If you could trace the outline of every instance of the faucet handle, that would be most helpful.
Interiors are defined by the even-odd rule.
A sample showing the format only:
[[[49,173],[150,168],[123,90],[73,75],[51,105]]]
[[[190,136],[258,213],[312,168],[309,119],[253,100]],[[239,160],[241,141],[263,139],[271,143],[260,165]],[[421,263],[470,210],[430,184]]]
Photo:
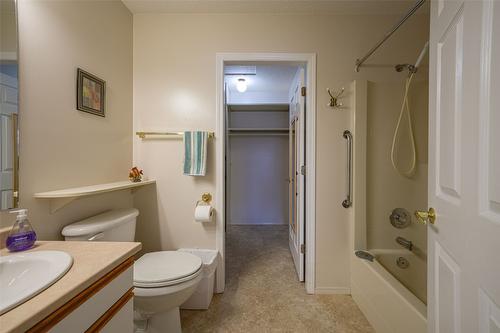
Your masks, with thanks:
[[[422,224],[426,225],[427,223],[428,222],[434,225],[435,223],[436,218],[436,214],[434,208],[430,207],[428,211],[415,211],[415,216],[417,217],[417,221],[421,224]]]

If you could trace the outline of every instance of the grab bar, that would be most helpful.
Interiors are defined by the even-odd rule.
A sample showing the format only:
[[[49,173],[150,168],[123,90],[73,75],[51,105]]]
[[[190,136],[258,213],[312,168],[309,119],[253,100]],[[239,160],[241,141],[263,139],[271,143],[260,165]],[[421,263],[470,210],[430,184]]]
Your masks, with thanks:
[[[347,199],[343,200],[342,205],[344,208],[348,208],[352,206],[352,135],[350,131],[346,129],[343,133],[343,137],[347,140],[347,193],[346,198]]]

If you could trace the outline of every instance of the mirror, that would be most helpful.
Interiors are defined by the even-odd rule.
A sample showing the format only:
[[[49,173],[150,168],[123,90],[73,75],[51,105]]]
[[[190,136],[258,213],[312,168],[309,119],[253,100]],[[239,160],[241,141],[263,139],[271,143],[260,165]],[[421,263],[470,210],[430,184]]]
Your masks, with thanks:
[[[18,63],[18,46],[16,4],[16,0],[2,0],[0,3],[0,210],[5,210],[18,207],[18,188],[19,183],[18,170],[18,139],[19,135],[18,130]]]

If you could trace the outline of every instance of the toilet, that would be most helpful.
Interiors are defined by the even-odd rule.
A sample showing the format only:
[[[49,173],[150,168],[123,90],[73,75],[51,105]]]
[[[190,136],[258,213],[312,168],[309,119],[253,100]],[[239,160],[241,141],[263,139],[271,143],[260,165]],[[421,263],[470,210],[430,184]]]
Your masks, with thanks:
[[[145,254],[134,263],[134,316],[135,332],[155,333],[166,332],[181,332],[179,306],[183,303],[193,294],[202,278],[202,262],[199,257],[186,252],[170,251],[159,251]],[[112,210],[69,225],[63,228],[62,233],[66,241],[134,241],[136,221],[139,211],[134,208]]]

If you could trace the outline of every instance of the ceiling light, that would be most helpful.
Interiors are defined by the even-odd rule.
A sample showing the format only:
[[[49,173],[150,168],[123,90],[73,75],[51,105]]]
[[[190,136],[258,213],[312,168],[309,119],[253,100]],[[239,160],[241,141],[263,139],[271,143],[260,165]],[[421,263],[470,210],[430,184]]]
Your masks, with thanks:
[[[241,93],[245,92],[247,89],[247,83],[245,79],[241,78],[237,80],[236,85],[236,89]]]

